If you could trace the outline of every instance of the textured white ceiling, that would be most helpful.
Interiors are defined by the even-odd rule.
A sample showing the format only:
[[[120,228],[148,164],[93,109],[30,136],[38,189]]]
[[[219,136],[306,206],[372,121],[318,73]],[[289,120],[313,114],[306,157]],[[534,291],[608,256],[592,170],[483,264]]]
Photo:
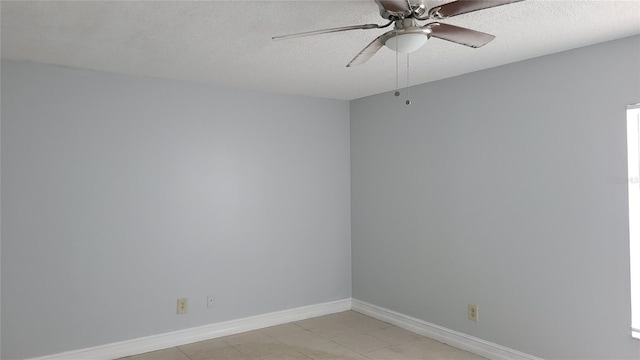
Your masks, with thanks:
[[[396,54],[385,47],[366,64],[351,68],[344,67],[361,49],[388,29],[360,30],[273,42],[271,36],[319,29],[367,23],[384,23],[373,0],[335,1],[298,1],[1,1],[1,53],[3,58],[32,61],[127,74],[202,82],[264,91],[342,99],[352,99],[394,90],[396,85]],[[410,84],[414,85],[530,58],[640,33],[640,0],[617,1],[613,0],[529,0],[522,2],[454,17],[443,22],[497,35],[494,41],[478,50],[433,38],[420,50],[410,55]],[[406,86],[406,59],[401,55],[400,86]],[[427,7],[447,2],[426,0]]]

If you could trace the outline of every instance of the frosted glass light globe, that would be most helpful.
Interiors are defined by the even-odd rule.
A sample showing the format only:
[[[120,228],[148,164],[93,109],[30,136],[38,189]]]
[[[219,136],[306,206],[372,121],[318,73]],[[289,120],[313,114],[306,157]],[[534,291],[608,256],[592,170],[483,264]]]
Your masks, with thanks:
[[[428,39],[428,35],[421,33],[408,33],[406,34],[399,34],[398,36],[394,36],[388,39],[384,44],[390,49],[400,53],[410,53],[415,51],[421,48],[425,44]]]

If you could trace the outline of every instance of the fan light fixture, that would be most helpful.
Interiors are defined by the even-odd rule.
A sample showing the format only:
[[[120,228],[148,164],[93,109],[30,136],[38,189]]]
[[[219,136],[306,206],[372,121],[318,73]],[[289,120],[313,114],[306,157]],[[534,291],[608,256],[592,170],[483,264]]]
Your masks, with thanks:
[[[401,53],[410,53],[416,51],[421,48],[425,44],[428,39],[427,34],[421,33],[407,33],[398,35],[390,38],[385,42],[385,45],[392,50]]]

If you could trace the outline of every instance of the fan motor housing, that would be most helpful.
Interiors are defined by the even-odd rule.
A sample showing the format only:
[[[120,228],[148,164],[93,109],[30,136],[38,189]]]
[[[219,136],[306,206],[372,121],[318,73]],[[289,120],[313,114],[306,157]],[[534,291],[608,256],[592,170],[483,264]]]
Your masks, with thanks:
[[[406,9],[406,5],[401,6],[397,4],[397,0],[376,0],[380,10],[380,15],[384,18],[390,20],[396,20],[415,17],[420,17],[426,12],[426,8],[423,0],[398,0],[402,2],[407,1],[411,4],[411,10]]]

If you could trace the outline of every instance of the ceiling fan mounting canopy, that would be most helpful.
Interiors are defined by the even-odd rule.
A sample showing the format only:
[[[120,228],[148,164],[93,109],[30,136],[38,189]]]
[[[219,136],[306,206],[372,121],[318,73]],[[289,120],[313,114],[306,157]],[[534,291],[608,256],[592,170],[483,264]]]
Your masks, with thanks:
[[[457,26],[445,24],[438,21],[419,26],[418,21],[441,20],[463,14],[517,2],[524,0],[457,0],[437,6],[427,10],[423,0],[374,0],[378,6],[382,17],[390,21],[386,24],[367,24],[312,31],[282,36],[273,37],[274,40],[290,39],[322,34],[354,30],[362,30],[384,28],[394,25],[394,29],[382,34],[374,40],[361,51],[348,63],[347,67],[363,64],[385,45],[396,52],[409,53],[417,50],[423,46],[429,38],[434,37],[474,48],[478,48],[492,41],[496,36]]]

